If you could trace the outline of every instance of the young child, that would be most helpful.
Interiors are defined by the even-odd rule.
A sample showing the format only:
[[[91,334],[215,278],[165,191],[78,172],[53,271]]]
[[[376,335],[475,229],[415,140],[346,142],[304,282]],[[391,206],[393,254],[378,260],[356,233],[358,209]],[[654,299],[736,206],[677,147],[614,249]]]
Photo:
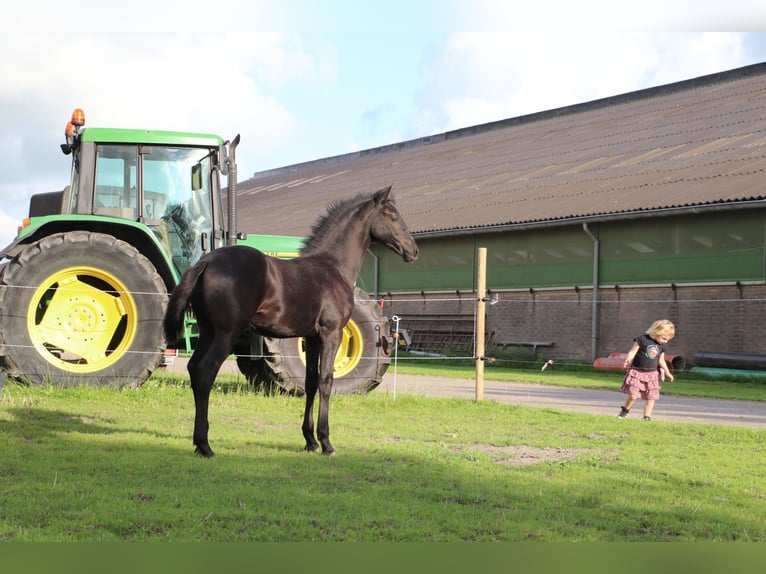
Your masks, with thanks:
[[[659,399],[660,383],[660,374],[663,380],[667,376],[670,381],[675,380],[665,361],[664,346],[674,337],[675,331],[674,324],[668,320],[659,320],[654,322],[644,334],[636,337],[623,366],[628,370],[620,390],[628,396],[618,415],[619,419],[627,417],[634,402],[640,397],[645,401],[643,415],[644,420],[650,421],[655,401]]]

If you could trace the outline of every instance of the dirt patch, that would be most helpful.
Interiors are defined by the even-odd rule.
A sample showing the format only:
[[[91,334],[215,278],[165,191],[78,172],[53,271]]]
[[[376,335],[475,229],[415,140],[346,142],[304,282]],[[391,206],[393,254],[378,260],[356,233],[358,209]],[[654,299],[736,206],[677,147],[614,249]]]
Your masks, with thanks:
[[[558,462],[575,459],[581,456],[599,454],[606,463],[617,457],[617,451],[606,451],[598,449],[579,448],[535,447],[523,445],[514,445],[502,447],[495,445],[471,444],[468,448],[489,454],[496,463],[514,467],[520,467],[543,463]]]

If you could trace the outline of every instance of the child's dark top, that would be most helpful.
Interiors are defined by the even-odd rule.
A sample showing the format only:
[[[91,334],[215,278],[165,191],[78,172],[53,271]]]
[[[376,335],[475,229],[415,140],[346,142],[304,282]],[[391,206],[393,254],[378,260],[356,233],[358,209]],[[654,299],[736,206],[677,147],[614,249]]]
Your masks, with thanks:
[[[641,371],[652,371],[658,369],[658,360],[660,356],[664,351],[664,347],[648,335],[641,335],[635,338],[635,342],[639,344],[639,349],[633,359],[631,367]]]

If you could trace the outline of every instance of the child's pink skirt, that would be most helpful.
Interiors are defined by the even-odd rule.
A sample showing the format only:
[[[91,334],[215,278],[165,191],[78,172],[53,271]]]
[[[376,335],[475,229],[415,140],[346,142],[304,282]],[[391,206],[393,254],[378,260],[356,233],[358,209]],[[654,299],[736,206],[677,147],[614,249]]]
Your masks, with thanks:
[[[640,398],[646,400],[658,400],[660,396],[660,389],[659,374],[658,370],[648,371],[642,371],[630,368],[625,376],[620,391],[635,398]]]

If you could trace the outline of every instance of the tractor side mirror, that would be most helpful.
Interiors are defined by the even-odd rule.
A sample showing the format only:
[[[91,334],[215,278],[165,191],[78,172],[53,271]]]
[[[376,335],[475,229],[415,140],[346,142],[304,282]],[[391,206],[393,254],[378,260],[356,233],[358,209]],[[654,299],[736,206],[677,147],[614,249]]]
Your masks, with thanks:
[[[203,189],[202,174],[202,165],[198,163],[193,165],[191,169],[191,181],[192,191],[199,191]]]

